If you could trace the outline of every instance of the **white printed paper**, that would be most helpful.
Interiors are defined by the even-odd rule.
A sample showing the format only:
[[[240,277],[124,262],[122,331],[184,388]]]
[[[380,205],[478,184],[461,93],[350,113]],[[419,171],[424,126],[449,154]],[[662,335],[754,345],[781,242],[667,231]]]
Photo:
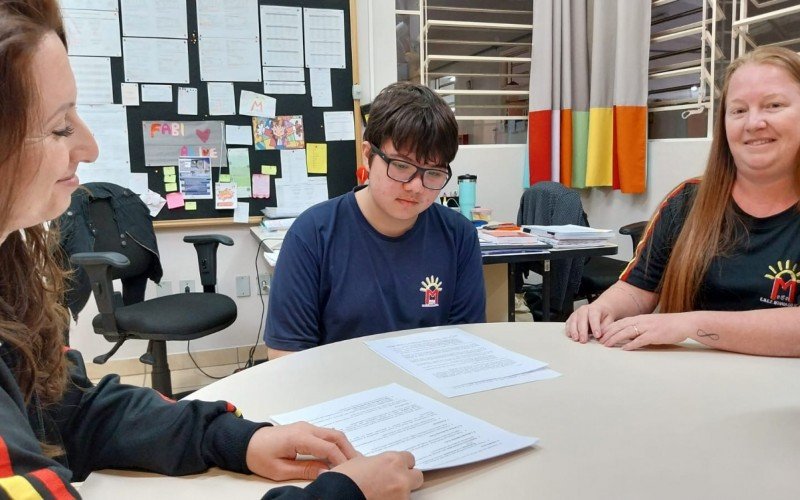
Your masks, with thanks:
[[[305,82],[292,82],[270,81],[265,81],[263,85],[264,93],[267,94],[297,94],[302,95],[306,94]]]
[[[289,209],[295,213],[299,213],[316,204],[328,200],[328,194],[327,177],[321,177],[317,176],[308,178],[304,181],[291,183],[282,178],[275,179],[276,202],[278,208]]]
[[[219,38],[201,37],[199,43],[199,60],[201,81],[233,81],[256,82],[261,81],[261,66],[258,36],[251,38]]]
[[[258,0],[196,0],[198,33],[201,38],[247,38],[254,39],[259,36],[258,15]]]
[[[334,9],[321,9],[303,8],[304,20],[305,61],[307,68],[345,68],[345,39],[344,14],[342,10]]]
[[[92,57],[70,56],[69,61],[74,74],[78,91],[77,103],[82,104],[113,104],[113,92],[110,61],[109,57]]]
[[[123,37],[125,80],[129,82],[168,83],[189,83],[189,69],[187,40],[179,39],[139,38]]]
[[[187,87],[178,87],[178,109],[177,113],[181,115],[198,115],[198,93],[197,88]]]
[[[233,220],[236,223],[249,224],[249,202],[237,202],[236,208],[234,209]]]
[[[173,102],[172,85],[165,85],[143,84],[141,87],[141,102]]]
[[[260,94],[242,89],[240,95],[239,114],[243,115],[275,118],[276,99]]]
[[[293,82],[305,82],[305,69],[301,67],[281,67],[263,66],[263,81],[270,81]]]
[[[326,142],[332,141],[351,140],[355,140],[354,121],[354,116],[352,111],[339,111],[335,112],[324,112],[323,114],[325,133],[325,138]]]
[[[312,107],[333,107],[332,97],[331,74],[329,68],[310,68],[310,81],[312,101]]]
[[[253,140],[252,127],[249,125],[244,126],[234,125],[225,125],[226,143],[234,145],[253,145]]]
[[[122,16],[122,31],[124,36],[171,38],[187,38],[187,12],[185,0],[121,0]]]
[[[62,9],[62,13],[70,55],[120,57],[122,53],[120,42],[119,13],[115,11],[85,10]]]
[[[206,157],[179,157],[178,162],[178,173],[180,189],[184,199],[190,200],[195,199],[213,199],[213,194],[211,164],[210,159]]]
[[[145,194],[149,191],[148,184],[148,173],[130,173],[128,188],[135,193],[141,195]]]
[[[140,104],[139,95],[139,84],[135,83],[127,83],[123,82],[121,85],[121,94],[122,104],[126,106],[137,106]]]
[[[209,115],[215,116],[220,115],[236,115],[236,110],[233,83],[227,82],[208,82],[207,88],[209,107]]]
[[[409,451],[415,456],[417,468],[426,471],[472,463],[502,455],[535,445],[539,438],[514,434],[427,397],[396,384],[390,384],[295,411],[273,416],[275,422],[284,425],[300,421],[306,421],[316,426],[332,428],[342,431],[357,450],[366,456],[373,456],[386,451]]]
[[[260,10],[262,41],[262,62],[264,66],[301,67],[304,65],[302,16],[301,7],[288,7],[269,5],[261,5]]]
[[[59,4],[62,9],[72,9],[95,10],[118,11],[117,0],[60,0]]]
[[[547,369],[546,363],[503,348],[457,328],[439,330],[364,342],[375,352],[447,397],[453,397],[533,381],[558,377],[560,373]],[[423,304],[438,304],[438,296],[441,285],[435,280],[427,279],[421,283],[420,292],[424,295]]]
[[[113,104],[102,104],[98,105],[78,105],[77,110],[79,115],[92,133],[99,147],[99,156],[93,164],[79,164],[77,173],[81,182],[109,182],[124,186],[128,186],[130,182],[130,166],[127,116],[124,106]]]
[[[308,179],[306,161],[306,149],[294,149],[292,150],[281,150],[280,156],[281,162],[281,178],[283,183],[294,183],[303,182]]]

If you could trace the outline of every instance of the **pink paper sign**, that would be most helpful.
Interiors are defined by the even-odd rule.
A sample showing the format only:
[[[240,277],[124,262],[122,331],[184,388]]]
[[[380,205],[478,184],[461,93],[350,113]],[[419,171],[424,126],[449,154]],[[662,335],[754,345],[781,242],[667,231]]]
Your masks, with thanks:
[[[253,174],[252,177],[252,198],[270,198],[270,176],[261,174]]]
[[[184,198],[182,192],[175,192],[169,193],[166,196],[167,205],[169,209],[173,209],[185,206],[184,205]]]

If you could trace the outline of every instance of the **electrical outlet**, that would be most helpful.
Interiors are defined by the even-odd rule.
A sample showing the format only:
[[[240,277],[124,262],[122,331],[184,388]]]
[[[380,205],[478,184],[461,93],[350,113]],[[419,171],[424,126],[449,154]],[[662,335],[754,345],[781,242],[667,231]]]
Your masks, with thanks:
[[[162,280],[157,286],[156,291],[158,297],[164,296],[172,294],[172,282],[170,281]]]
[[[268,273],[258,273],[258,282],[257,287],[259,295],[268,295],[271,281],[271,275]]]
[[[193,280],[179,280],[179,293],[183,293],[187,292],[196,292],[195,281]]]
[[[251,295],[250,285],[250,281],[249,276],[245,275],[241,276],[236,276],[236,297],[247,297]]]

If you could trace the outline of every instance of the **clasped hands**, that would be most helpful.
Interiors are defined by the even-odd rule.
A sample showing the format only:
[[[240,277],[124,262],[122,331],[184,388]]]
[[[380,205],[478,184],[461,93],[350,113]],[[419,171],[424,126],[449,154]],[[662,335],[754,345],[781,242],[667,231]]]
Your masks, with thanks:
[[[628,317],[617,320],[609,309],[601,305],[590,304],[579,307],[567,320],[565,327],[565,334],[576,342],[587,343],[590,335],[607,347],[619,346],[624,350],[634,350],[648,345],[680,343],[688,338],[694,330],[687,313],[660,314],[642,314]]]
[[[253,435],[247,447],[246,462],[251,472],[279,482],[292,479],[315,480],[320,474],[330,470],[347,475],[356,483],[367,499],[374,498],[398,499],[408,498],[411,490],[419,488],[423,482],[422,472],[414,468],[415,460],[412,454],[407,452],[385,452],[372,457],[366,457],[357,452],[341,431],[317,427],[305,422],[300,422],[289,425],[259,428]],[[298,455],[316,457],[308,460],[297,460]]]

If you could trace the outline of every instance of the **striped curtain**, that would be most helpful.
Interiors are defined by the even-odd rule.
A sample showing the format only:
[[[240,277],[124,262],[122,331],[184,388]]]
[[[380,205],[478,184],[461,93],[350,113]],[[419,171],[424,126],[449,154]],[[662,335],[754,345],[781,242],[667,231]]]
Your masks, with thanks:
[[[551,179],[576,188],[610,186],[625,193],[643,193],[646,187],[647,85],[650,27],[650,0],[534,0],[533,5],[533,35],[528,138],[529,154],[529,184]]]

